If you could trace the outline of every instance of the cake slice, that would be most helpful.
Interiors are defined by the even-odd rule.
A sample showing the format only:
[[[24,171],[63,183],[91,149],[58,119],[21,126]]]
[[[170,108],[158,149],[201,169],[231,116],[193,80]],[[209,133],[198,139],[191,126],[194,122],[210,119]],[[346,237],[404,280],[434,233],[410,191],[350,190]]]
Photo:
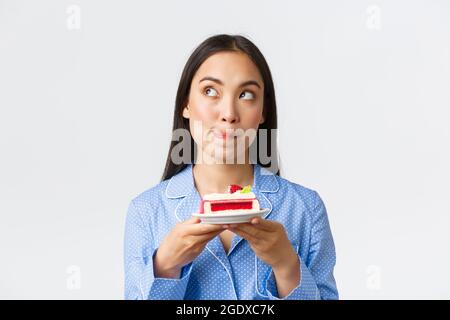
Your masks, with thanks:
[[[237,185],[230,185],[228,188],[228,193],[216,193],[206,194],[203,198],[200,205],[199,212],[200,213],[212,214],[223,213],[242,212],[260,210],[259,203],[255,195],[251,190],[251,186],[250,185],[243,188]]]

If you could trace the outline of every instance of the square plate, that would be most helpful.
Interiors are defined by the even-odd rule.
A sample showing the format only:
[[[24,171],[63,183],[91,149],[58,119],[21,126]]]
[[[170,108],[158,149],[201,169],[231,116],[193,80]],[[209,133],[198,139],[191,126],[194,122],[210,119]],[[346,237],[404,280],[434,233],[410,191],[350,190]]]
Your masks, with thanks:
[[[261,217],[269,211],[269,209],[264,209],[252,211],[239,212],[225,213],[217,213],[209,214],[193,213],[192,216],[200,218],[203,223],[214,224],[230,224],[245,223],[249,222],[252,218],[257,217]]]

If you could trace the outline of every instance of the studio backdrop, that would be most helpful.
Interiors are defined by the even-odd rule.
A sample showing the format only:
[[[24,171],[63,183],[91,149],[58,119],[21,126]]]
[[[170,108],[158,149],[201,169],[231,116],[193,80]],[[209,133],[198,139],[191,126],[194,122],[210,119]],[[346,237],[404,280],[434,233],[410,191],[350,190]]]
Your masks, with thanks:
[[[245,35],[258,46],[268,61],[274,79],[279,117],[279,142],[281,175],[294,182],[318,191],[325,202],[336,247],[335,277],[341,299],[450,298],[450,231],[450,124],[450,2],[445,0],[297,1],[103,1],[0,0],[0,299],[124,299],[123,241],[126,210],[131,199],[160,181],[169,145],[176,91],[182,69],[193,49],[208,36],[221,33]]]

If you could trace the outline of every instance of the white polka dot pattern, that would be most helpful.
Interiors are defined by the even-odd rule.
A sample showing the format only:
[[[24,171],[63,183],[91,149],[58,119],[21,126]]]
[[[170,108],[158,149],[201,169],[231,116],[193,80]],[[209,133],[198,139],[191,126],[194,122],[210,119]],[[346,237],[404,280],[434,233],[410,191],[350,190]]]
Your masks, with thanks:
[[[264,300],[279,299],[275,277],[271,267],[258,258],[253,252],[247,241],[235,235],[227,255],[218,236],[209,242],[203,251],[194,261],[183,267],[179,280],[154,277],[153,266],[153,257],[160,243],[176,223],[189,219],[192,213],[197,211],[201,198],[193,183],[192,165],[188,165],[180,172],[168,180],[162,182],[139,195],[130,202],[126,218],[124,246],[125,288],[125,299],[171,299],[176,300],[187,299],[191,300],[202,299],[218,300],[233,299],[246,300],[259,299]],[[300,264],[301,281],[298,286],[282,299],[339,299],[333,272],[336,261],[335,248],[325,206],[318,193],[314,191],[275,175],[259,165],[254,165],[254,182],[252,188],[260,202],[261,208],[270,208],[265,218],[283,223],[293,248],[297,251]]]

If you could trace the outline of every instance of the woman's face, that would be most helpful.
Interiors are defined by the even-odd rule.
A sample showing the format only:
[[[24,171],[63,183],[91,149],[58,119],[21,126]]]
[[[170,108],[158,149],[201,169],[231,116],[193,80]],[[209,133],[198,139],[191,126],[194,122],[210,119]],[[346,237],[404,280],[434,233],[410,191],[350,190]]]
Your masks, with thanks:
[[[207,160],[211,163],[243,163],[247,151],[255,137],[259,124],[263,123],[264,83],[257,67],[246,54],[238,52],[220,52],[209,57],[199,68],[193,78],[186,107],[183,110],[183,117],[189,119],[190,130],[194,140],[202,154],[202,161]]]

